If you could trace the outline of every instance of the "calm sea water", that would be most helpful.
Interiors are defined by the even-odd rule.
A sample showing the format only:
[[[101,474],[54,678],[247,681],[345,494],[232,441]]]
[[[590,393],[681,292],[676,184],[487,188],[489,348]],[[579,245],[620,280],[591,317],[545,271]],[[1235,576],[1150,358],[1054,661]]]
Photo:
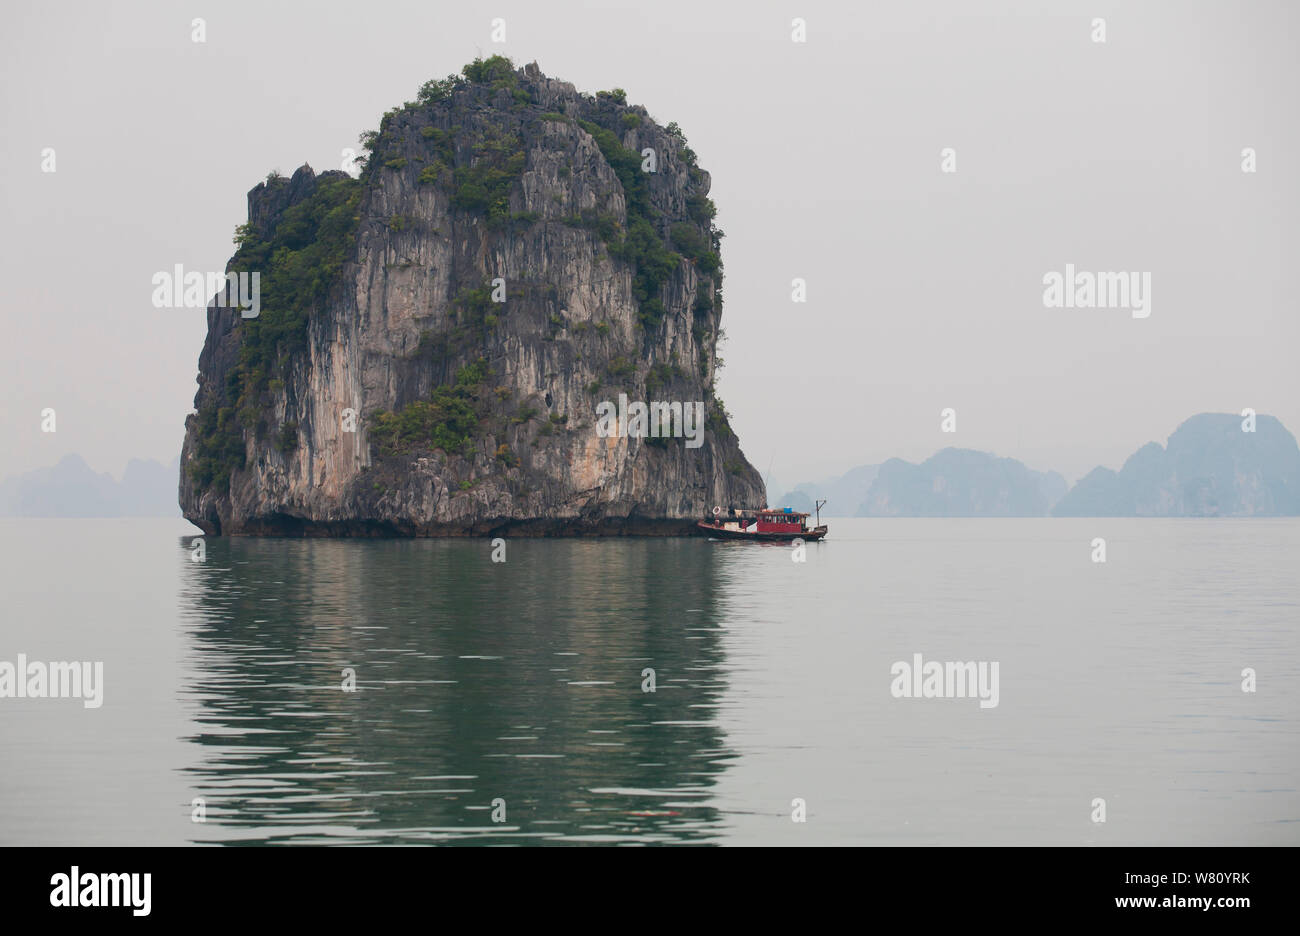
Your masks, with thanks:
[[[0,844],[350,843],[1131,844],[1300,844],[1300,521],[842,520],[798,564],[788,548],[689,540],[509,540],[504,563],[493,563],[488,540],[342,541],[207,539],[205,563],[190,561],[188,524],[178,520],[0,521],[0,659],[104,661],[104,705],[91,711],[75,700],[0,699]],[[894,699],[889,666],[917,653],[927,660],[999,662],[1000,705],[982,710],[975,699]],[[1092,538],[1107,538],[1107,563],[1092,563]],[[1257,670],[1258,691],[1241,691],[1243,668]],[[1106,800],[1106,823],[1092,822],[1094,798]],[[195,797],[206,802],[206,823],[192,822]],[[793,800],[806,802],[806,822],[792,822]],[[644,669],[655,670],[656,692],[642,691]],[[345,667],[355,671],[356,692],[342,691]],[[504,801],[505,822],[493,822],[494,800]]]

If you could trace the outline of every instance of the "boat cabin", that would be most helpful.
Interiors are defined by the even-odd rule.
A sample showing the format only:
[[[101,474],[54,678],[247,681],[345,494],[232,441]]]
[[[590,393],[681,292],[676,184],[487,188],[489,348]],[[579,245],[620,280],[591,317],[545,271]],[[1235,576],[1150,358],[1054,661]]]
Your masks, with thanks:
[[[713,517],[697,522],[696,526],[702,533],[716,538],[746,540],[757,542],[785,542],[805,540],[815,541],[827,536],[827,527],[819,524],[812,529],[806,524],[810,513],[796,511],[791,508],[766,508],[755,510],[740,508],[728,508],[725,513],[721,507],[713,507]],[[818,501],[818,509],[825,501]]]
[[[810,514],[797,512],[789,508],[762,510],[757,512],[757,533],[797,533],[804,532],[806,528],[806,519]]]

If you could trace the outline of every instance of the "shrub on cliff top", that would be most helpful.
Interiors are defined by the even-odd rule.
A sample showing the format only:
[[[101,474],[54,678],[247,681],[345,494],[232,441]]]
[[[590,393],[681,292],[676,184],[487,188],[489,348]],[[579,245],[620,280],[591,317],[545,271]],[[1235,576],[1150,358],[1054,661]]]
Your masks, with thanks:
[[[421,86],[417,95],[418,102],[425,105],[430,105],[449,98],[454,90],[463,80],[459,75],[449,75],[443,80],[431,79]]]
[[[477,56],[472,63],[463,66],[462,73],[469,82],[491,84],[494,88],[507,87],[512,88],[517,86],[518,80],[513,61],[509,58],[501,55],[494,55],[486,59]]]
[[[520,85],[513,61],[506,56],[494,55],[485,60],[479,57],[461,69],[465,79],[471,84],[487,84],[495,93],[504,90],[509,91],[516,107],[531,103],[531,93]]]

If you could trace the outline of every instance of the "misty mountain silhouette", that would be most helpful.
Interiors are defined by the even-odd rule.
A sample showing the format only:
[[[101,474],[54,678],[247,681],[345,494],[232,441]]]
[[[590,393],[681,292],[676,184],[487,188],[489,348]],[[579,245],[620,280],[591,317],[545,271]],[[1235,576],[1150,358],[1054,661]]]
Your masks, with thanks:
[[[814,498],[829,498],[822,516],[903,517],[1120,516],[1181,517],[1300,516],[1300,451],[1295,438],[1274,416],[1258,415],[1253,432],[1244,432],[1242,416],[1204,413],[1189,418],[1169,437],[1167,446],[1152,442],[1138,449],[1118,472],[1098,466],[1067,492],[1065,479],[1056,472],[1037,472],[1017,460],[968,449],[945,448],[918,465],[894,458],[879,465],[861,466],[829,481],[797,485],[772,504],[811,511]]]
[[[1099,466],[1078,482],[1053,510],[1054,516],[1237,517],[1262,516],[1292,516],[1300,514],[1300,451],[1295,438],[1274,416],[1258,415],[1253,432],[1243,431],[1243,418],[1233,414],[1206,414],[1191,417],[1175,430],[1164,447],[1152,441],[1129,457],[1119,472]]]
[[[39,468],[0,482],[0,516],[85,518],[104,517],[179,517],[181,513],[177,502],[176,475],[179,468],[179,457],[169,466],[151,460],[131,459],[119,483],[109,473],[95,473],[80,455],[68,454],[52,467]]]

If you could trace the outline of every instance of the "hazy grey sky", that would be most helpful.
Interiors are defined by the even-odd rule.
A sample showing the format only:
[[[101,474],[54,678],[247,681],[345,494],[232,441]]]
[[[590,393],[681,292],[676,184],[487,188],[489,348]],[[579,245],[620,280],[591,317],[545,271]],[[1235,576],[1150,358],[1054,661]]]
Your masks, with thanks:
[[[445,76],[476,56],[501,52],[589,92],[620,86],[660,122],[678,121],[713,179],[726,268],[722,392],[750,461],[790,485],[896,455],[918,461],[946,444],[991,450],[1075,478],[1099,463],[1112,465],[1196,412],[1256,409],[1300,432],[1300,333],[1292,274],[1299,248],[1297,5],[1283,2],[999,3],[634,2],[197,2],[20,4],[5,10],[0,265],[6,287],[0,348],[0,476],[49,464],[70,451],[117,475],[131,456],[171,460],[179,451],[205,329],[203,310],[153,309],[151,275],[161,270],[223,270],[250,189],[272,169],[339,168],[342,151],[429,78]],[[1151,317],[1140,320],[1121,309],[1044,309],[1042,277],[1070,263],[1080,270],[1151,272]],[[808,303],[791,303],[792,278],[807,279]],[[942,408],[956,408],[958,432],[940,433]],[[40,432],[42,408],[57,409],[57,433]],[[792,18],[807,20],[807,43],[790,41]],[[1242,173],[1242,148],[1256,148],[1258,172]],[[943,148],[956,149],[956,173],[940,172]],[[206,19],[206,43],[191,42],[192,18]],[[490,41],[494,17],[506,19],[506,44]],[[44,147],[56,149],[56,172],[40,171]],[[1106,43],[1091,41],[1096,17],[1105,18]]]

